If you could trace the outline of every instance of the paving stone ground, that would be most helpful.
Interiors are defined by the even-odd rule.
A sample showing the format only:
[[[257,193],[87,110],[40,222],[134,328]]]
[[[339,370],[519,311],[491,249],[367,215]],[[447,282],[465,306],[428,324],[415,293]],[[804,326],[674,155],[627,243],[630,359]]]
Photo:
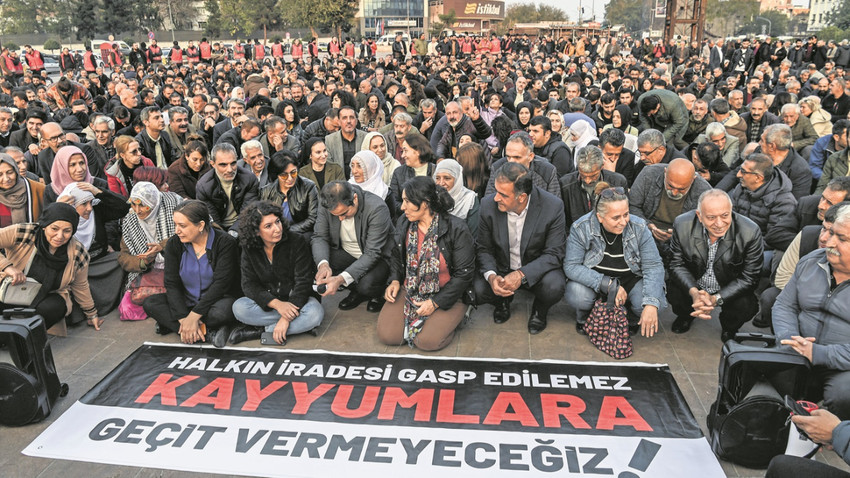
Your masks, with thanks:
[[[331,351],[430,355],[492,358],[541,359],[611,362],[609,357],[595,349],[585,337],[575,334],[573,312],[562,302],[552,308],[547,329],[539,335],[529,336],[525,325],[532,305],[528,295],[520,295],[512,304],[513,315],[508,322],[498,325],[492,322],[492,306],[483,306],[474,312],[471,321],[458,332],[453,343],[442,351],[431,353],[380,344],[375,333],[376,314],[367,312],[364,304],[352,311],[341,311],[336,308],[339,297],[325,300],[326,317],[318,336],[302,335],[290,337],[287,349],[322,349]],[[94,477],[119,477],[126,478],[222,476],[148,468],[127,467],[27,457],[19,452],[80,397],[144,342],[178,343],[178,335],[159,336],[155,334],[153,321],[121,322],[113,312],[99,333],[86,326],[71,328],[67,337],[51,337],[50,341],[60,379],[70,385],[70,395],[59,400],[50,417],[41,423],[19,428],[0,427],[0,476],[5,478]],[[693,413],[706,434],[705,418],[717,390],[717,369],[721,350],[720,329],[718,321],[696,322],[688,334],[675,335],[669,330],[674,318],[668,309],[660,314],[661,331],[651,339],[637,337],[634,341],[635,354],[627,361],[668,364]],[[743,468],[729,463],[721,463],[728,477],[764,477],[764,471]],[[817,460],[850,470],[833,451],[821,451]],[[259,348],[258,341],[239,345]],[[748,324],[743,330],[758,330]]]

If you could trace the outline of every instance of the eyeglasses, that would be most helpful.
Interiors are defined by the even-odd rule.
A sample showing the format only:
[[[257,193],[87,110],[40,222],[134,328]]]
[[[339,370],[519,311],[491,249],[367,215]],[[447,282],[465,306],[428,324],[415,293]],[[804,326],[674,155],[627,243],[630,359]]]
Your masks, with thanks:
[[[620,187],[615,187],[611,188],[604,189],[600,194],[600,199],[616,199],[620,196],[625,196],[625,192],[624,188]]]
[[[651,155],[661,147],[661,145],[658,146],[652,150],[647,152],[638,150],[639,151],[641,156],[644,157]]]
[[[294,170],[287,173],[288,172],[282,172],[277,176],[280,178],[287,178],[285,177],[293,178],[297,178],[298,176],[298,170]]]
[[[761,176],[761,173],[753,171],[748,171],[742,168],[739,170],[741,174],[750,174],[754,175]]]
[[[127,153],[127,154],[134,155],[141,154],[141,152],[139,148],[135,148],[137,149],[128,150]]]
[[[44,141],[49,142],[55,142],[58,140],[64,139],[66,135],[65,134],[64,132],[58,135],[51,138],[44,138]]]

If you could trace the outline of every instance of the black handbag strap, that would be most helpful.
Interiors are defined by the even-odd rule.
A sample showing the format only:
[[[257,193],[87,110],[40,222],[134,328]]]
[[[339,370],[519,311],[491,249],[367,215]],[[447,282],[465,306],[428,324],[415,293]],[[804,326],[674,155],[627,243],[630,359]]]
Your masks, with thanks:
[[[611,278],[607,289],[607,305],[612,308],[617,306],[616,301],[616,296],[619,289],[619,280],[616,278]]]

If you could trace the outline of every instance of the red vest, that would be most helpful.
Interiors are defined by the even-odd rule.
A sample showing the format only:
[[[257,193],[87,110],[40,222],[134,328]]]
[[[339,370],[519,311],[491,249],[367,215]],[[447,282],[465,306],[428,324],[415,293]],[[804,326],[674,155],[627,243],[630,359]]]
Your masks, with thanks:
[[[183,52],[181,48],[173,48],[170,52],[171,61],[174,63],[178,63],[178,64],[183,62]]]
[[[207,60],[211,58],[211,47],[209,43],[207,42],[202,42],[200,45],[200,54],[201,58]]]
[[[25,53],[26,60],[28,65],[30,69],[35,70],[40,70],[44,68],[44,64],[40,53],[35,50],[32,50],[32,53]]]
[[[199,51],[197,47],[193,46],[186,48],[186,52],[190,62],[193,63],[198,63],[199,61]]]
[[[85,51],[87,52],[83,55],[83,67],[85,71],[90,72],[94,72],[96,69],[96,64],[93,53],[89,51]]]
[[[272,48],[272,55],[277,58],[282,58],[284,53],[283,52],[283,45],[279,43],[274,43],[271,48]]]
[[[18,74],[23,74],[23,65],[19,60],[16,65],[15,62],[10,56],[6,56],[5,60],[7,69],[13,73]]]
[[[158,62],[162,60],[162,50],[158,45],[154,46],[153,45],[148,48],[148,54],[151,62]]]
[[[245,58],[245,51],[244,47],[241,43],[237,43],[234,48],[234,58],[237,59],[241,59]]]
[[[294,44],[293,43],[291,52],[293,57],[298,58],[302,57],[303,55],[303,44]]]
[[[265,50],[263,45],[259,44],[255,44],[254,47],[254,59],[257,60],[262,60],[265,56]]]

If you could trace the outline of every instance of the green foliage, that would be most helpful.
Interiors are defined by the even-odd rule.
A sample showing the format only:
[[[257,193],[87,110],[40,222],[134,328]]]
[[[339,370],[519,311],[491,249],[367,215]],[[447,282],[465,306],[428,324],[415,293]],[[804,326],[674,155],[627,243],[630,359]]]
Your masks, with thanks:
[[[754,23],[758,24],[758,22],[752,22],[754,18],[759,15],[760,3],[756,0],[708,0],[706,11],[706,18],[707,22],[710,26],[709,30],[713,35],[722,36],[730,36],[740,27]],[[779,34],[777,30],[773,30],[775,34]],[[757,27],[760,31],[760,26]]]
[[[350,31],[353,25],[354,16],[357,10],[357,0],[281,0],[278,5],[277,10],[283,23],[292,27],[308,27],[313,30],[331,32],[335,35]]]
[[[53,39],[49,39],[44,43],[43,48],[52,52],[52,51],[62,49],[61,45],[57,40]]]
[[[849,37],[847,36],[850,32],[839,27],[834,25],[830,25],[817,33],[819,41],[821,39],[828,41],[832,40],[838,42]]]
[[[841,30],[846,30],[850,29],[850,1],[844,0],[831,12],[826,16],[830,25],[836,27]],[[820,34],[818,36],[820,39]]]
[[[255,30],[280,25],[281,17],[276,6],[278,0],[219,0],[219,6],[221,13],[221,28],[233,34],[239,32],[246,34],[252,34]]]
[[[76,36],[77,40],[86,40],[94,38],[98,31],[98,18],[100,14],[99,9],[99,5],[97,0],[77,0],[75,4],[77,14],[74,16],[76,24]]]
[[[606,22],[610,25],[617,25],[621,24],[625,26],[627,32],[636,33],[649,27],[653,12],[649,3],[639,0],[612,0],[605,6],[605,16]]]
[[[12,34],[45,33],[52,31],[58,20],[54,14],[58,11],[57,3],[53,0],[4,0],[3,5],[3,14],[0,18],[0,27],[3,33]]]
[[[220,35],[222,28],[222,24],[221,13],[218,0],[204,0],[204,7],[208,16],[205,31],[206,36],[217,37]]]
[[[100,28],[103,32],[115,34],[116,36],[121,33],[133,32],[137,29],[134,22],[133,12],[135,3],[133,0],[104,0],[103,11],[101,17]]]
[[[11,51],[15,51],[20,49],[19,45],[13,42],[3,42],[2,46],[7,48]]]
[[[553,6],[542,4],[536,4],[533,2],[526,2],[524,3],[517,3],[507,6],[506,10],[505,23],[509,23],[512,25],[518,23],[533,23],[545,21],[567,21],[567,14],[561,9]]]
[[[752,22],[746,24],[736,32],[737,34],[750,35],[752,34],[761,35],[763,26],[765,34],[769,31],[772,36],[787,34],[789,21],[788,17],[777,11],[766,11],[757,15],[764,18],[770,21],[770,24],[763,19],[754,17]]]

